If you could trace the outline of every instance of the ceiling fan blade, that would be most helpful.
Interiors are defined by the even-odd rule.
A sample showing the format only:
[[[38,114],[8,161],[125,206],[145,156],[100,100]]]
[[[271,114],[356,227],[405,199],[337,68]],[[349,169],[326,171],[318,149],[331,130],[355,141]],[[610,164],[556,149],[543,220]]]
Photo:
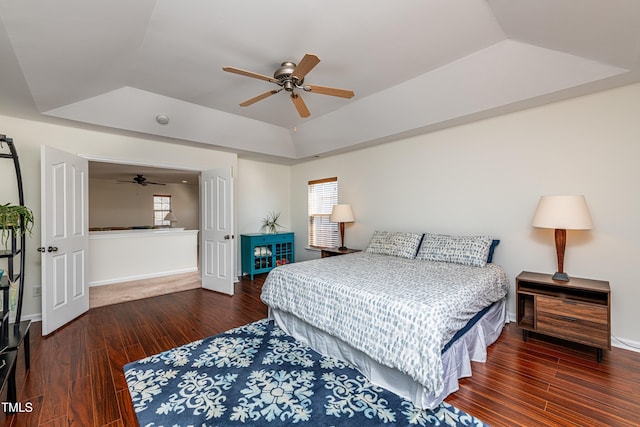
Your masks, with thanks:
[[[320,61],[320,60],[316,55],[312,54],[305,54],[305,55],[300,62],[296,67],[292,73],[292,77],[296,77],[298,80],[302,80]]]
[[[305,85],[304,87],[306,91],[313,93],[334,96],[345,98],[351,98],[356,94],[352,90],[348,90],[336,88],[328,87],[313,85]]]
[[[249,106],[255,103],[272,95],[276,94],[282,90],[283,89],[280,89],[276,90],[272,90],[264,93],[241,103],[239,105],[243,107]]]
[[[237,74],[258,79],[267,81],[277,83],[277,80],[272,77],[265,75],[248,71],[233,67],[229,66],[224,66],[223,70],[228,72]]]
[[[301,96],[297,94],[292,93],[290,97],[299,114],[302,118],[305,118],[310,116],[310,112],[307,107]]]

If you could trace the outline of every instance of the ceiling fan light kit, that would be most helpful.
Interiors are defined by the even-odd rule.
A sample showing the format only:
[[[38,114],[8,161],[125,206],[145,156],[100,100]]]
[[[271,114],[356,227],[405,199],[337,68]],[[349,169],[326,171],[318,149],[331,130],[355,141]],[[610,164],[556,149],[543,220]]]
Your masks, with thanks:
[[[351,98],[355,95],[353,91],[349,90],[329,87],[310,85],[304,85],[304,77],[321,61],[315,54],[306,54],[298,64],[288,61],[282,62],[280,67],[274,73],[273,77],[228,66],[223,67],[223,70],[229,72],[274,83],[281,87],[280,89],[271,90],[241,103],[240,106],[244,107],[249,106],[261,100],[278,93],[284,89],[286,92],[290,92],[290,97],[296,109],[301,117],[305,118],[310,116],[310,112],[301,96],[295,90],[345,98]]]

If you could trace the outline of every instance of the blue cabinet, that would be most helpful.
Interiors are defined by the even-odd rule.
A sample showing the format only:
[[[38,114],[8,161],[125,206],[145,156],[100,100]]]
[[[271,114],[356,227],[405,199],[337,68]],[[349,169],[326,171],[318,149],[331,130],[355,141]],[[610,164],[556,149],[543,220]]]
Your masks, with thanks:
[[[290,232],[283,232],[270,234],[258,233],[241,235],[241,252],[242,274],[249,274],[252,281],[255,274],[265,273],[278,266],[294,262],[294,233]]]

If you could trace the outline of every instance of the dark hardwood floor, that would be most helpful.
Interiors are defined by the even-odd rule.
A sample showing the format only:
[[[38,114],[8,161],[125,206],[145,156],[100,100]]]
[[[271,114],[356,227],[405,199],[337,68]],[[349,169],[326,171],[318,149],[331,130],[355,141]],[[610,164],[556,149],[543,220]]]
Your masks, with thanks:
[[[267,310],[259,298],[264,276],[259,276],[253,281],[246,279],[236,285],[236,295],[231,297],[200,289],[96,308],[47,338],[40,337],[40,323],[33,323],[31,337],[31,371],[25,376],[23,355],[18,359],[18,396],[24,407],[29,403],[33,411],[8,416],[5,426],[137,426],[122,370],[124,364],[158,352],[202,338],[266,317]],[[448,402],[493,426],[640,426],[640,354],[615,348],[605,352],[602,364],[597,364],[595,350],[556,342],[543,337],[533,337],[524,344],[520,331],[511,323],[505,329],[498,342],[489,348],[488,363],[473,363],[473,377],[461,380],[461,390],[448,398]]]

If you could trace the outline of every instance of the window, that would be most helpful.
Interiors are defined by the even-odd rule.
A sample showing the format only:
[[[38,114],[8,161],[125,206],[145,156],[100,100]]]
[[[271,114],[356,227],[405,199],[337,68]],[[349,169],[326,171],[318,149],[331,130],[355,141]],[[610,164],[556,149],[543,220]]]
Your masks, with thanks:
[[[165,216],[172,211],[171,202],[171,195],[153,195],[154,222],[154,226],[171,226],[171,220],[165,220]]]
[[[329,221],[333,206],[338,203],[338,184],[337,177],[308,181],[308,205],[309,227],[309,247],[334,247],[338,246],[338,224]]]

